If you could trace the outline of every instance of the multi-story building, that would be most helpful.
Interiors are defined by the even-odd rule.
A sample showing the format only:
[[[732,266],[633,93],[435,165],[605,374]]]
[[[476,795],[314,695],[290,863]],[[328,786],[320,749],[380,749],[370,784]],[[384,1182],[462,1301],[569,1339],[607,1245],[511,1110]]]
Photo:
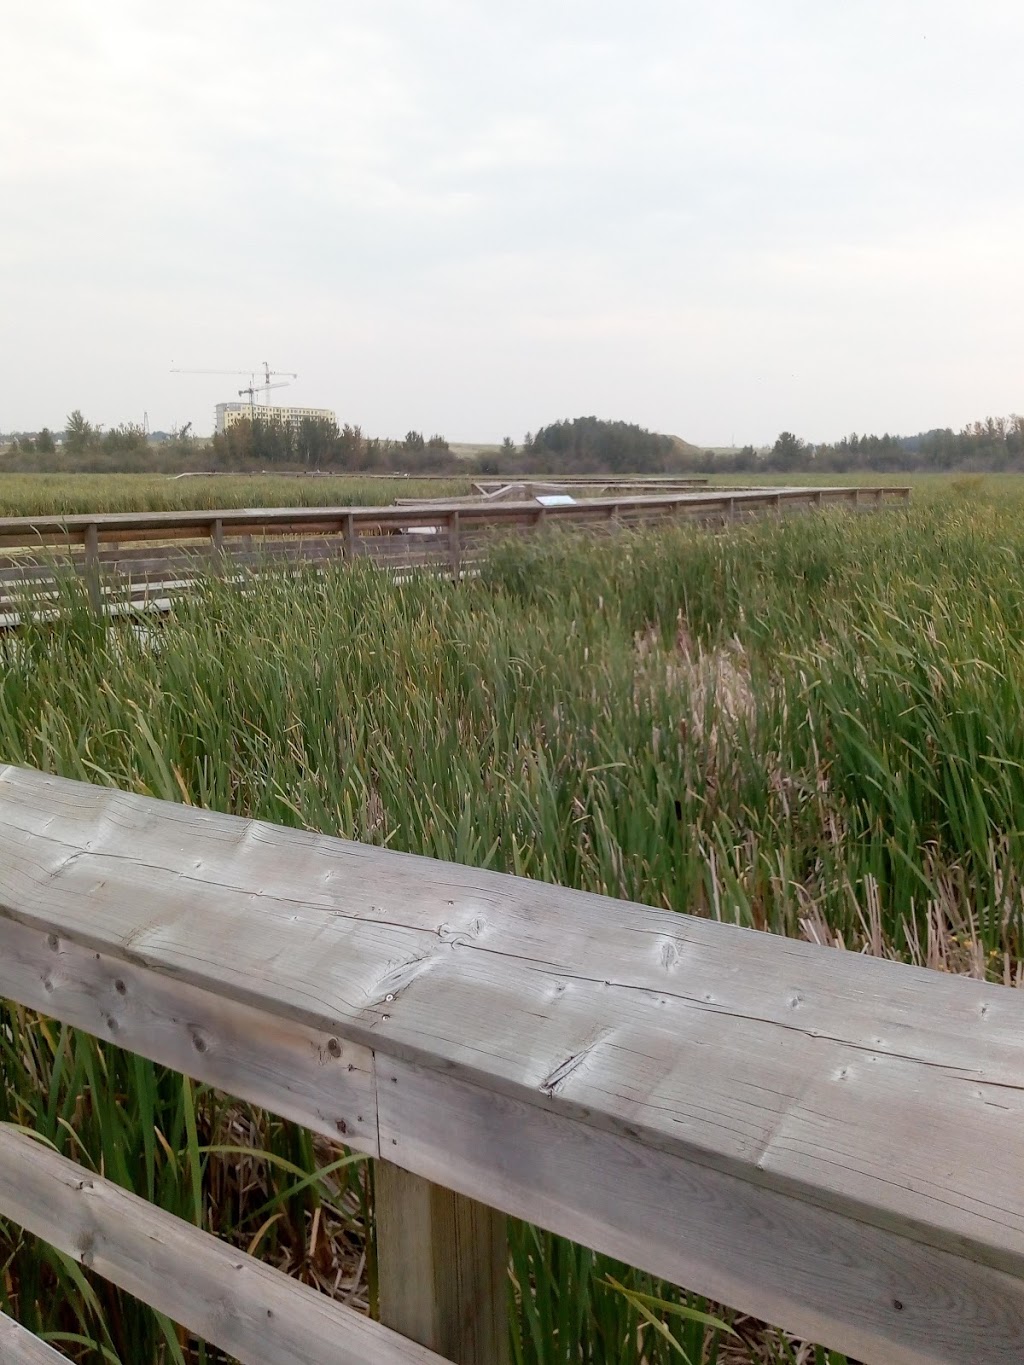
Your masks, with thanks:
[[[281,424],[297,431],[304,419],[325,420],[336,424],[336,414],[331,410],[302,407],[282,406],[260,404],[252,405],[248,402],[220,402],[216,406],[216,431],[221,434],[239,421],[254,418],[259,421]]]

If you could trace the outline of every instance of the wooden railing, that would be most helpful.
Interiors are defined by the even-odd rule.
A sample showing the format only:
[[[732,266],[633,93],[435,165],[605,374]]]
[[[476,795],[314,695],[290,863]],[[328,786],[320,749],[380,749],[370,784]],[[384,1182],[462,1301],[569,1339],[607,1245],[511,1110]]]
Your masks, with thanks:
[[[0,617],[12,621],[27,610],[43,607],[55,596],[60,580],[70,570],[87,581],[93,606],[99,611],[108,596],[122,604],[166,599],[187,587],[199,574],[260,570],[269,564],[306,565],[331,560],[369,559],[396,569],[431,568],[459,575],[476,564],[488,540],[552,526],[593,531],[684,518],[715,524],[759,515],[816,508],[826,504],[875,507],[888,500],[908,500],[909,488],[782,488],[593,498],[567,506],[543,507],[532,501],[468,504],[458,499],[415,506],[248,509],[0,518]]]
[[[1024,996],[1020,992],[530,881],[170,804],[9,767],[0,771],[0,994],[292,1119],[375,1159],[382,1324],[370,1322],[93,1175],[14,1130],[0,1128],[0,1212],[246,1362],[504,1362],[507,1348],[505,1214],[529,1220],[701,1294],[877,1365],[1024,1360]],[[0,1324],[5,1361],[35,1358]]]

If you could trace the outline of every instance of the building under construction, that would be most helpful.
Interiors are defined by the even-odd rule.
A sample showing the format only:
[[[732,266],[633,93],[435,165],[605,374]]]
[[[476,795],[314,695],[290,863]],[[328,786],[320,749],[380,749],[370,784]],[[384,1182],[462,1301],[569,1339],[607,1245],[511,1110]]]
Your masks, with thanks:
[[[314,408],[271,405],[264,403],[254,405],[250,402],[235,401],[218,403],[216,407],[216,431],[222,434],[239,421],[252,420],[285,426],[297,431],[304,419],[322,420],[336,423],[336,414],[331,410]]]

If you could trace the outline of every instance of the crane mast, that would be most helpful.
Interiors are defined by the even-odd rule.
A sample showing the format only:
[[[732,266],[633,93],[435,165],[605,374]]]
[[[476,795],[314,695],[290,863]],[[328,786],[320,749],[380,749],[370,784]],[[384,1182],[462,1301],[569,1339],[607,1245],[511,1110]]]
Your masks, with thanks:
[[[297,379],[298,375],[293,372],[281,372],[271,370],[267,361],[262,362],[264,373],[264,383],[265,403],[269,406],[270,401],[269,397],[270,391],[274,388],[284,387],[290,380]],[[271,380],[274,375],[282,379],[283,383],[272,384]]]

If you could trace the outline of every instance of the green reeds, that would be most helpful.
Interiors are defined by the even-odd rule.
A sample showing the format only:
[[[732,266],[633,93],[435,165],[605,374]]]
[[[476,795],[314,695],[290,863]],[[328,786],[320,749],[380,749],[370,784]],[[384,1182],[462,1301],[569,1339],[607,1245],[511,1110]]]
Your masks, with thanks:
[[[161,796],[491,868],[997,979],[1016,979],[1021,953],[1024,750],[1024,531],[1020,500],[987,500],[983,488],[863,518],[839,512],[739,526],[720,536],[682,526],[598,541],[544,537],[494,551],[481,578],[455,586],[423,575],[396,583],[370,565],[262,579],[257,595],[209,581],[162,620],[99,624],[73,584],[61,619],[0,638],[0,759]],[[0,1007],[1,1117],[33,1127],[72,1157],[313,1282],[373,1299],[362,1262],[370,1213],[366,1165],[313,1142],[309,1135],[136,1058],[8,1006]],[[512,1240],[513,1358],[522,1365],[797,1360],[787,1339],[725,1316],[739,1336],[698,1317],[709,1305],[534,1229],[515,1225]],[[52,1251],[0,1231],[0,1305],[83,1361],[201,1360],[197,1345]]]
[[[318,506],[370,506],[391,504],[396,497],[433,498],[470,493],[471,476],[441,479],[377,478],[355,475],[304,477],[226,474],[180,478],[151,474],[79,474],[0,474],[0,516],[21,516],[113,512],[138,512],[245,507]]]

